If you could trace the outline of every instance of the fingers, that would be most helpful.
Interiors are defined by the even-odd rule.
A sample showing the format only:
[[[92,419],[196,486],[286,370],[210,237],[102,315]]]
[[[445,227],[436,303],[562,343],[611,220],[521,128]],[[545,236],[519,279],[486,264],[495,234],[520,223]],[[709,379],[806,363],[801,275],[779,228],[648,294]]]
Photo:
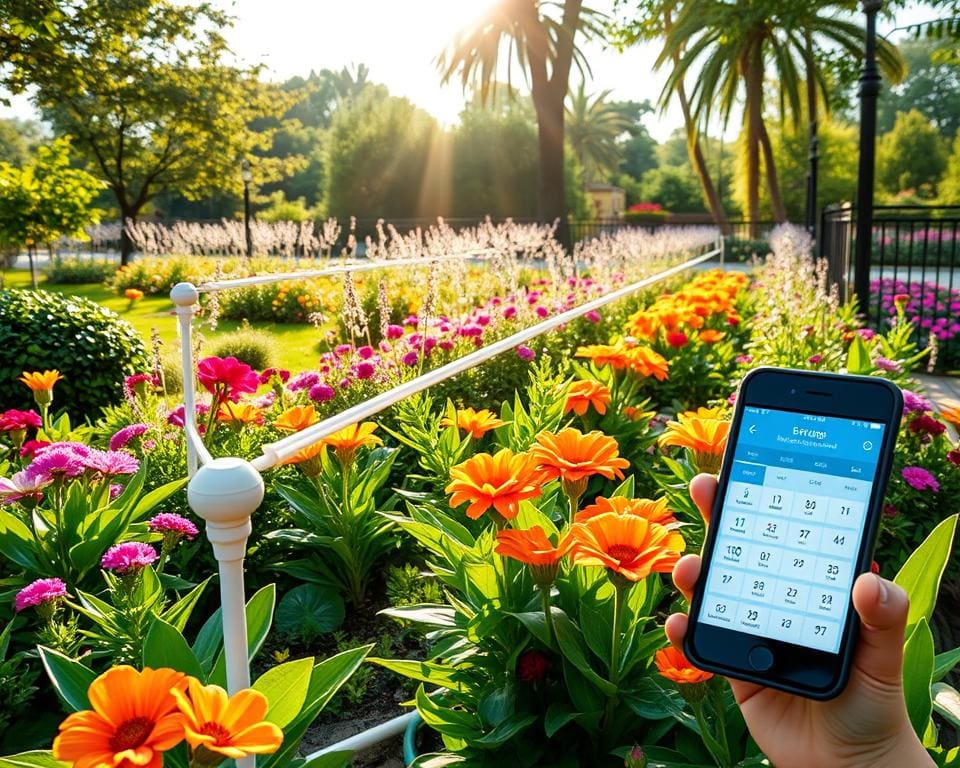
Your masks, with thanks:
[[[688,625],[688,618],[686,614],[676,613],[669,616],[665,623],[665,632],[668,640],[672,645],[678,649],[682,649],[683,639],[686,633]]]
[[[698,508],[704,520],[709,523],[711,511],[717,487],[717,477],[707,474],[699,474],[694,477],[690,483],[689,490],[691,498]]]
[[[699,578],[701,567],[701,560],[700,555],[684,555],[676,564],[673,571],[673,577],[674,583],[688,601],[691,599],[692,593],[697,580]]]
[[[863,574],[857,580],[853,589],[853,604],[861,619],[862,624],[859,642],[855,658],[857,667],[874,679],[899,686],[902,673],[902,655],[905,628],[909,609],[909,600],[905,591],[897,585],[873,574]]]

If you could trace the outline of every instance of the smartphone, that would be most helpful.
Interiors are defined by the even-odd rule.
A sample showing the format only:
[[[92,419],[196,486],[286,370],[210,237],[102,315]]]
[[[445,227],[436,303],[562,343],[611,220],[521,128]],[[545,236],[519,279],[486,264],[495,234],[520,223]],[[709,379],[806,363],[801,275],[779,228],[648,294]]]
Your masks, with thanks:
[[[859,624],[850,598],[855,577],[870,569],[903,403],[899,387],[881,378],[758,367],[741,381],[703,551],[703,568],[694,591],[684,649],[691,662],[703,669],[822,701],[836,696],[846,687]]]

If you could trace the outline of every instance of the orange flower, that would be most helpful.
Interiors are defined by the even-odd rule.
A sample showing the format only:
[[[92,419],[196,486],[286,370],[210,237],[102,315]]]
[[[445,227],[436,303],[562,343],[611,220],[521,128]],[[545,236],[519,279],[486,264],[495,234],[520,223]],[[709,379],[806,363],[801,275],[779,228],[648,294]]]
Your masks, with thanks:
[[[944,400],[939,403],[939,414],[941,418],[959,430],[960,430],[960,401],[954,400]]]
[[[671,646],[655,652],[655,663],[661,675],[667,679],[679,684],[690,684],[703,683],[713,677],[712,673],[701,670],[693,666],[681,651]]]
[[[230,698],[221,687],[214,685],[203,686],[196,678],[189,678],[189,698],[177,689],[172,692],[184,720],[183,727],[186,740],[194,750],[201,749],[234,759],[238,759],[255,754],[271,754],[279,748],[283,740],[283,733],[275,724],[263,721],[269,707],[266,697],[261,693],[252,689],[243,689]]]
[[[323,443],[333,449],[342,465],[345,466],[352,462],[359,448],[376,445],[382,445],[382,440],[373,434],[377,427],[375,423],[368,422],[360,424],[355,424],[342,429],[323,439]]]
[[[574,428],[567,428],[556,434],[543,432],[538,435],[531,451],[548,478],[560,478],[567,482],[575,482],[586,479],[593,475],[599,474],[609,479],[623,479],[622,469],[629,467],[629,462],[619,456],[619,446],[613,438],[595,430],[585,434]]]
[[[573,524],[570,530],[572,562],[581,565],[599,565],[627,580],[637,582],[654,572],[667,573],[672,570],[685,546],[683,536],[663,526],[636,515],[607,513]]]
[[[722,457],[730,427],[730,422],[716,418],[707,418],[693,415],[689,412],[678,414],[678,421],[670,421],[657,441],[662,448],[668,446],[678,446],[690,449],[694,456],[694,462],[700,472],[713,473],[718,472],[722,461]]]
[[[697,418],[716,419],[724,420],[727,413],[727,407],[720,405],[710,408],[701,406],[694,410],[683,411],[681,415],[686,418],[697,417]]]
[[[263,414],[259,409],[252,405],[244,403],[237,403],[223,402],[217,412],[217,420],[224,422],[231,422],[239,424],[263,424]]]
[[[312,478],[318,476],[322,469],[322,463],[319,457],[325,448],[323,441],[319,441],[301,450],[289,457],[281,461],[279,465],[297,464],[306,476]]]
[[[609,498],[598,497],[592,505],[586,507],[576,515],[575,522],[583,522],[602,514],[612,513],[620,515],[631,515],[638,516],[667,527],[679,523],[667,505],[666,497],[656,501],[647,499],[631,499],[617,496]]]
[[[699,337],[701,341],[707,344],[713,344],[719,342],[727,335],[721,331],[710,329],[705,329],[700,332]]]
[[[171,669],[144,669],[141,673],[128,665],[112,667],[92,682],[87,692],[92,708],[72,714],[60,725],[60,732],[53,743],[53,754],[56,759],[72,762],[75,768],[161,768],[163,761],[162,753],[171,749],[184,739],[182,716],[178,711],[173,691],[182,691],[187,685],[186,675]]]
[[[19,380],[25,384],[32,392],[51,392],[56,382],[64,378],[58,370],[46,370],[42,372],[23,372]]]
[[[629,350],[621,343],[614,345],[592,345],[578,348],[575,356],[589,359],[595,366],[602,367],[609,365],[617,370],[630,366]]]
[[[134,288],[127,288],[124,293],[125,298],[132,302],[138,301],[144,297],[144,291]]]
[[[540,496],[543,474],[537,470],[537,460],[529,453],[516,454],[505,448],[494,454],[480,453],[450,469],[451,482],[445,488],[446,493],[451,494],[450,505],[455,508],[466,502],[470,502],[466,512],[471,519],[477,519],[492,506],[505,520],[517,516],[519,501]]]
[[[446,416],[440,421],[440,425],[446,427],[455,426],[469,434],[475,439],[481,439],[486,432],[505,425],[505,422],[496,417],[494,413],[486,409],[476,410],[472,408],[457,409],[453,418]]]
[[[630,369],[645,377],[653,377],[658,381],[663,381],[669,378],[669,363],[664,357],[649,347],[638,346],[629,350],[627,357]]]
[[[297,432],[319,422],[319,418],[313,405],[306,406],[294,406],[284,411],[278,416],[274,422],[274,427],[284,430],[293,432]]]
[[[559,562],[569,549],[569,538],[562,541],[555,547],[540,526],[534,526],[526,530],[506,529],[498,532],[496,552],[529,565],[535,582],[539,585],[549,585],[555,580]]]
[[[591,405],[598,414],[602,415],[606,413],[606,407],[611,401],[611,395],[609,389],[601,383],[590,380],[577,380],[571,385],[568,391],[564,413],[574,412],[578,416],[583,416]]]

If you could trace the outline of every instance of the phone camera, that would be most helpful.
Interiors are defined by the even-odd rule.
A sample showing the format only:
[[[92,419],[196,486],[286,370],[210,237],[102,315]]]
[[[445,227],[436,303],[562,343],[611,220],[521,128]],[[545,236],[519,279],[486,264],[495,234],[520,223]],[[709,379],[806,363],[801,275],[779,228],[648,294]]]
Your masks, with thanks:
[[[790,394],[793,395],[795,395],[797,391],[796,388],[791,388],[790,390]]]

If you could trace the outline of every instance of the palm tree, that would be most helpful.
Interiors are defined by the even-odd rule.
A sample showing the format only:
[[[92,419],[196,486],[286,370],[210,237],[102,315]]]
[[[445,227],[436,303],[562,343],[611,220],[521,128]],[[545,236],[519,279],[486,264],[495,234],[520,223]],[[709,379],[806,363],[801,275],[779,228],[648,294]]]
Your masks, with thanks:
[[[595,96],[592,101],[585,91],[585,82],[581,81],[579,88],[570,95],[570,103],[565,112],[566,135],[570,146],[584,170],[586,180],[599,180],[615,171],[621,159],[621,150],[616,140],[633,127],[630,119],[612,103],[607,100],[612,90],[605,90]]]
[[[706,123],[715,109],[726,124],[741,94],[744,101],[744,129],[746,136],[747,215],[754,227],[759,215],[759,166],[762,151],[774,216],[778,221],[786,218],[779,187],[774,159],[764,120],[764,80],[768,65],[772,65],[779,88],[781,114],[790,113],[799,120],[801,71],[796,58],[802,61],[808,81],[813,81],[823,94],[827,93],[825,79],[817,64],[816,49],[822,42],[838,47],[857,57],[862,55],[863,30],[860,26],[839,16],[850,4],[818,0],[811,3],[785,3],[780,0],[738,0],[732,3],[721,0],[692,0],[680,5],[676,23],[668,33],[658,63],[674,62],[664,93],[674,92],[689,75],[696,75],[691,96],[695,119]],[[878,59],[886,71],[894,75],[903,70],[895,48],[884,40],[878,46]]]
[[[569,73],[574,62],[583,71],[585,63],[575,41],[578,33],[587,38],[598,33],[602,15],[583,6],[582,0],[500,0],[471,26],[459,33],[437,61],[444,84],[458,74],[465,91],[470,84],[478,84],[481,101],[485,103],[493,92],[501,63],[500,55],[506,48],[508,83],[515,59],[528,80],[537,117],[539,147],[538,214],[543,221],[559,220],[558,239],[569,246],[569,235],[566,221],[563,155],[564,149],[564,102],[569,86]]]

